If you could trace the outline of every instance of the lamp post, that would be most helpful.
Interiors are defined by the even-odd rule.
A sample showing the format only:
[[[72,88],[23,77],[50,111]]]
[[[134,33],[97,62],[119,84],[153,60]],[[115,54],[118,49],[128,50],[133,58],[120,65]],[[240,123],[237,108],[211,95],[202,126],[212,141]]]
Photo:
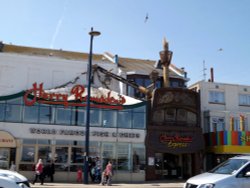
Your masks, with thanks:
[[[85,150],[84,175],[84,183],[87,184],[88,184],[88,180],[89,162],[89,138],[90,120],[90,101],[91,93],[91,89],[92,65],[92,53],[93,39],[95,36],[99,36],[101,33],[97,31],[94,31],[92,26],[90,33],[89,31],[90,39],[90,50],[89,54],[88,71],[88,83],[87,96],[86,117],[86,121],[85,138]]]

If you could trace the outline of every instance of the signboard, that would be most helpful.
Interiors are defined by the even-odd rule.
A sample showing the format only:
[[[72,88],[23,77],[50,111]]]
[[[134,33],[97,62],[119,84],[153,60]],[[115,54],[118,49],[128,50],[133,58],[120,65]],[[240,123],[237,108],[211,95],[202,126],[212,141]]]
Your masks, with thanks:
[[[85,87],[82,85],[76,85],[72,87],[69,94],[67,93],[60,93],[56,92],[46,91],[43,88],[43,83],[40,84],[34,83],[32,88],[26,91],[24,95],[24,101],[25,105],[30,106],[34,105],[35,103],[50,104],[58,104],[62,105],[66,108],[69,106],[86,106],[86,104],[81,102],[86,102],[87,95],[83,95],[87,92],[85,92]],[[104,95],[92,96],[90,97],[90,101],[96,103],[100,103],[98,104],[91,104],[91,107],[115,109],[122,109],[122,105],[126,102],[126,98],[121,95],[117,95],[116,97],[112,95],[111,91]],[[69,101],[69,97],[73,98],[75,102],[71,102]],[[108,104],[106,105],[101,105],[103,104]]]
[[[9,133],[4,131],[0,131],[0,148],[5,148],[3,147],[10,148],[15,148],[16,146],[16,142],[14,137]]]

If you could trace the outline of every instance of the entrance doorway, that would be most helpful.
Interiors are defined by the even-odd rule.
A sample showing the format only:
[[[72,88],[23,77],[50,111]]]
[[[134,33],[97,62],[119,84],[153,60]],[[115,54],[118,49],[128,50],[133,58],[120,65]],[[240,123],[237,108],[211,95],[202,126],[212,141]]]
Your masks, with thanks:
[[[178,179],[182,177],[182,168],[181,170],[182,162],[182,155],[177,155],[166,153],[156,153],[155,156],[155,171],[157,179]]]
[[[16,155],[15,148],[0,148],[0,169],[9,169],[11,162],[12,161],[16,162],[15,161],[15,157]]]

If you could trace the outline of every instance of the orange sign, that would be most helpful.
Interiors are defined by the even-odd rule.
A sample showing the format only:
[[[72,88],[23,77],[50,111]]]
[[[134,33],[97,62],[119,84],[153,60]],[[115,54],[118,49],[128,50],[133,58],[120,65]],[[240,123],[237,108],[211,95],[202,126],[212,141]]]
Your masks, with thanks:
[[[161,134],[160,137],[160,142],[163,143],[167,144],[168,147],[175,148],[187,147],[188,145],[188,144],[192,142],[192,137],[188,136],[182,136],[176,135],[172,136],[174,135]]]

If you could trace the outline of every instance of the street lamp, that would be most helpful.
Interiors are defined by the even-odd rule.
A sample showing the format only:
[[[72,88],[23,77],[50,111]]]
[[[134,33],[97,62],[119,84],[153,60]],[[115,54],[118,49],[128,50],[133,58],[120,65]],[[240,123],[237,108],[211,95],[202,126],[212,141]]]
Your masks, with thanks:
[[[88,83],[87,96],[86,103],[87,101],[86,112],[86,122],[85,139],[85,150],[84,175],[84,183],[87,184],[88,184],[88,179],[89,157],[89,138],[90,120],[90,103],[91,89],[92,65],[92,51],[93,39],[95,36],[99,36],[101,33],[97,31],[94,31],[92,26],[90,33],[89,31],[90,39],[90,50],[89,54],[88,71]]]

